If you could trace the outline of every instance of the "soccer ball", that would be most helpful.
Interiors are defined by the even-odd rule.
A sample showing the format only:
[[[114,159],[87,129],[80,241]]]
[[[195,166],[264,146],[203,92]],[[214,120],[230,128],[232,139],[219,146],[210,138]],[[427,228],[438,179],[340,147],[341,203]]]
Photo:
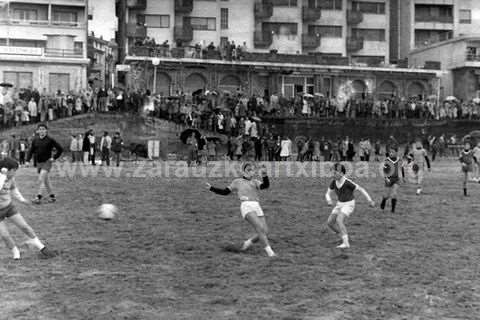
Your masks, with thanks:
[[[98,209],[98,216],[100,219],[107,220],[112,220],[115,216],[118,211],[117,207],[115,205],[111,204],[102,204]]]

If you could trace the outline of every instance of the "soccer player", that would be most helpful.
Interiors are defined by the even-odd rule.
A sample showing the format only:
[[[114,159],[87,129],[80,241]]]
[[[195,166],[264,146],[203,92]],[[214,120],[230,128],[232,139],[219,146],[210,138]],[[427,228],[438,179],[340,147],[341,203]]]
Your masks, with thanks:
[[[424,176],[425,163],[429,171],[431,171],[430,161],[426,151],[423,147],[421,141],[416,141],[414,148],[410,152],[407,157],[408,161],[412,163],[413,178],[417,186],[416,194],[419,195],[422,193],[422,188]]]
[[[385,160],[383,168],[385,183],[385,193],[382,199],[380,207],[383,211],[389,198],[391,201],[391,212],[394,213],[396,208],[397,200],[397,194],[399,186],[399,174],[401,170],[403,180],[405,177],[404,170],[397,155],[398,150],[395,148],[391,148]]]
[[[348,235],[344,222],[345,218],[349,217],[354,212],[355,204],[354,191],[357,190],[362,193],[369,203],[372,208],[376,205],[365,189],[363,188],[346,177],[346,170],[345,166],[339,163],[334,163],[333,170],[334,179],[327,190],[325,197],[329,206],[333,206],[332,195],[334,192],[337,196],[337,202],[330,215],[328,218],[327,223],[330,229],[341,236],[342,243],[336,247],[344,249],[350,247]]]
[[[26,161],[29,162],[35,153],[37,164],[37,170],[39,174],[39,187],[37,195],[33,202],[33,203],[41,205],[43,188],[44,190],[45,188],[49,196],[48,202],[55,202],[56,200],[55,194],[52,192],[48,175],[52,167],[53,162],[60,157],[64,149],[52,138],[47,135],[47,127],[44,123],[37,126],[37,132],[38,136],[34,138],[28,153]],[[53,155],[53,149],[57,150]]]
[[[243,177],[235,179],[228,187],[223,189],[214,187],[208,183],[206,184],[208,189],[213,192],[220,195],[229,195],[232,191],[236,192],[241,202],[240,212],[243,218],[250,223],[255,230],[257,234],[245,241],[240,251],[244,251],[251,247],[253,243],[260,241],[264,247],[264,249],[269,257],[275,257],[276,255],[270,245],[267,237],[268,229],[265,217],[259,202],[258,190],[267,189],[270,185],[268,177],[265,170],[263,167],[260,171],[262,178],[262,182],[254,178],[254,165],[251,163],[247,163],[243,165]]]
[[[15,177],[16,170],[19,168],[19,164],[13,159],[8,157],[0,160],[0,235],[13,255],[13,259],[17,260],[20,259],[20,252],[9,232],[5,220],[7,218],[23,232],[30,239],[26,241],[26,243],[33,246],[39,250],[42,257],[49,258],[56,256],[56,252],[48,249],[38,238],[34,231],[17,210],[12,201],[12,195],[21,202],[26,203],[30,203],[23,196],[16,186]]]
[[[459,159],[461,163],[462,167],[463,177],[464,175],[463,183],[463,187],[464,197],[468,196],[467,191],[468,173],[473,171],[473,167],[474,163],[478,165],[478,159],[475,157],[474,152],[471,148],[470,142],[466,141],[464,145],[464,149],[461,153]]]

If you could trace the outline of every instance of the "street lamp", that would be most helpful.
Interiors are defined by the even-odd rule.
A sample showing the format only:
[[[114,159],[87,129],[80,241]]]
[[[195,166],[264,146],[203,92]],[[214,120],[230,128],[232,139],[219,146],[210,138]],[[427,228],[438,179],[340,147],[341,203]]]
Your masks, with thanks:
[[[157,74],[157,67],[160,63],[160,59],[155,57],[156,58],[152,58],[152,63],[154,66],[154,75],[153,86],[152,93],[156,92],[156,88]]]

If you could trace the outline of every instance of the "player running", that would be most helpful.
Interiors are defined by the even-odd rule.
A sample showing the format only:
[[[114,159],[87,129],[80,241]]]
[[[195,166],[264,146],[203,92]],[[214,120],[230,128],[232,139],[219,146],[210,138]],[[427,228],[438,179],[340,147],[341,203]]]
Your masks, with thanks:
[[[404,169],[397,155],[398,151],[396,148],[391,148],[389,153],[386,158],[384,164],[383,169],[385,181],[385,193],[382,199],[380,207],[383,211],[385,209],[386,203],[391,198],[391,212],[394,213],[396,208],[397,200],[397,196],[399,185],[400,177],[400,172],[401,170],[403,180],[405,178]]]
[[[50,181],[48,176],[54,161],[59,158],[63,151],[63,149],[58,142],[47,135],[47,127],[44,123],[37,126],[37,131],[38,137],[35,137],[29,150],[26,161],[29,162],[33,155],[36,157],[37,165],[37,170],[39,174],[39,186],[37,196],[32,202],[36,204],[41,204],[42,198],[42,192],[45,188],[49,196],[49,202],[55,202],[56,200],[55,194],[51,191]],[[57,152],[53,155],[53,149]]]
[[[15,173],[19,166],[19,164],[13,159],[8,157],[0,160],[0,235],[13,255],[13,259],[17,260],[20,259],[20,252],[9,232],[5,220],[7,218],[23,232],[29,238],[26,242],[39,250],[42,257],[49,258],[56,256],[57,253],[48,249],[38,238],[34,231],[24,219],[22,215],[17,210],[12,201],[12,195],[21,202],[26,203],[30,203],[23,196],[17,188],[15,180]]]
[[[423,147],[421,142],[417,141],[414,147],[408,155],[407,158],[409,162],[413,166],[411,166],[413,174],[414,181],[417,185],[417,189],[416,194],[419,195],[422,193],[422,189],[424,177],[425,164],[430,172],[431,170],[430,161],[428,157],[427,152]]]
[[[333,169],[334,179],[327,190],[325,197],[329,206],[334,205],[331,196],[334,192],[337,196],[337,202],[330,215],[328,218],[327,223],[330,229],[341,236],[342,242],[337,248],[348,248],[350,247],[348,235],[344,222],[345,218],[350,216],[354,212],[355,204],[354,191],[358,190],[362,193],[369,203],[372,208],[376,205],[365,189],[352,181],[345,176],[346,172],[345,166],[339,163],[335,163]]]
[[[258,190],[267,189],[270,185],[268,176],[264,167],[259,171],[262,177],[262,182],[254,178],[254,165],[250,163],[243,164],[243,177],[235,179],[229,186],[223,189],[214,187],[207,183],[205,184],[209,190],[220,195],[228,195],[232,192],[236,192],[241,202],[241,206],[240,208],[242,217],[250,223],[255,230],[257,234],[244,242],[241,251],[244,251],[251,247],[253,243],[260,241],[264,247],[264,249],[269,257],[275,257],[276,255],[270,245],[267,237],[268,229],[265,217],[259,202]]]
[[[464,197],[468,196],[467,191],[468,173],[473,171],[473,166],[474,164],[478,164],[478,159],[475,157],[474,152],[471,148],[470,142],[466,141],[464,145],[464,149],[461,153],[459,159],[461,163],[463,175],[463,187]]]

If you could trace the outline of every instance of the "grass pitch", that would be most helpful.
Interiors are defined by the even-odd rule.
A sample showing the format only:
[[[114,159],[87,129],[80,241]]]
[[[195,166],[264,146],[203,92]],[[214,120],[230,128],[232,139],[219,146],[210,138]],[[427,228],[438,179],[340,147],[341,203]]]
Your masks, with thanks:
[[[351,249],[344,251],[335,249],[337,238],[324,230],[323,225],[330,212],[324,199],[328,178],[272,178],[270,189],[262,192],[262,206],[267,216],[272,247],[281,257],[269,260],[259,245],[246,253],[238,253],[231,249],[240,244],[253,232],[240,216],[239,202],[235,196],[224,197],[205,191],[203,178],[134,178],[135,167],[125,168],[119,176],[107,177],[100,171],[96,177],[54,175],[52,180],[59,202],[37,206],[17,206],[47,245],[62,252],[60,256],[50,260],[40,260],[33,250],[22,247],[22,260],[14,262],[3,244],[0,253],[1,285],[0,319],[291,319],[366,319],[480,319],[480,243],[479,184],[470,183],[470,197],[463,198],[458,162],[433,162],[433,172],[427,175],[423,196],[417,197],[413,185],[401,184],[397,214],[370,208],[357,193],[357,208],[347,224],[351,238]],[[34,168],[18,170],[17,183],[25,196],[32,197],[36,192]],[[102,203],[114,203],[121,210],[114,221],[103,221],[96,218],[95,210]],[[382,178],[355,179],[379,202],[383,188]],[[228,185],[232,178],[207,179],[216,186]],[[24,239],[12,225],[11,231],[20,244]]]

